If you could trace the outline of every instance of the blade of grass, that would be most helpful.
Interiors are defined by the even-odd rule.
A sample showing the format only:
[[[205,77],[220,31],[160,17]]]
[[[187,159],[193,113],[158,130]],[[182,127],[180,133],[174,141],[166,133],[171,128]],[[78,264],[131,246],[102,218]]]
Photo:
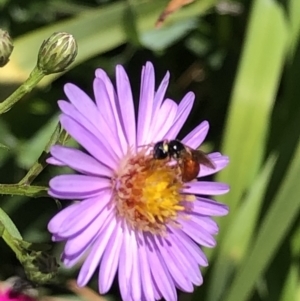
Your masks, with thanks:
[[[275,156],[271,156],[260,173],[255,180],[243,202],[237,212],[235,220],[230,224],[227,232],[223,239],[223,243],[219,249],[219,254],[213,267],[211,277],[214,281],[210,282],[209,285],[207,300],[210,301],[214,301],[221,300],[222,295],[225,291],[226,287],[239,263],[243,258],[249,247],[260,213],[261,208],[268,185],[269,181],[271,177],[276,159]]]
[[[286,44],[288,35],[286,22],[284,16],[283,10],[276,1],[270,0],[255,0],[253,6],[246,36],[246,39],[236,80],[232,94],[223,141],[223,153],[229,156],[231,160],[228,168],[218,175],[218,180],[229,182],[231,189],[230,193],[221,199],[230,206],[230,213],[229,218],[223,219],[222,223],[230,224],[235,217],[235,211],[242,197],[250,183],[252,183],[260,168],[265,149],[266,137],[268,131],[270,115],[273,105],[284,61],[286,50]]]
[[[273,202],[260,227],[260,230],[252,246],[251,250],[243,263],[239,268],[234,278],[231,286],[226,297],[222,300],[227,301],[242,301],[247,300],[257,280],[262,274],[268,266],[274,256],[277,249],[287,233],[291,226],[295,221],[299,213],[300,207],[300,187],[299,183],[300,173],[300,141],[299,141],[292,161],[290,165],[286,176]]]

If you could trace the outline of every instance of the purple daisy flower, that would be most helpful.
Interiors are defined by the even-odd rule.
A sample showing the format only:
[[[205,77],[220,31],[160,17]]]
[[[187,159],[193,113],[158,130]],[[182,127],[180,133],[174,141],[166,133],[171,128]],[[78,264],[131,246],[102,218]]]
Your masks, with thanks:
[[[194,100],[194,93],[188,93],[178,105],[172,99],[164,99],[169,80],[169,73],[164,77],[157,90],[155,90],[155,77],[153,65],[148,62],[142,70],[139,106],[136,122],[132,93],[128,77],[122,66],[116,66],[116,90],[104,70],[97,69],[94,84],[94,101],[75,85],[65,84],[65,92],[70,102],[62,100],[58,102],[61,111],[60,122],[64,128],[87,152],[59,145],[52,147],[49,163],[60,166],[69,166],[79,174],[58,175],[51,180],[49,193],[52,197],[79,201],[66,208],[53,217],[48,226],[54,241],[66,241],[61,261],[69,268],[80,262],[82,264],[77,281],[79,286],[85,286],[98,268],[99,274],[99,292],[104,295],[110,288],[117,273],[121,296],[124,301],[150,301],[164,298],[168,301],[177,301],[176,288],[186,292],[192,292],[195,286],[201,285],[203,281],[199,266],[208,266],[206,256],[198,245],[206,247],[214,247],[216,242],[213,236],[218,233],[218,226],[211,216],[222,216],[228,213],[227,206],[202,196],[223,194],[229,191],[228,185],[221,183],[195,180],[187,183],[182,181],[181,169],[174,159],[157,160],[153,159],[153,144],[159,141],[175,139],[191,111]],[[205,140],[209,126],[205,120],[186,136],[181,142],[188,146],[195,149]],[[228,158],[218,153],[212,153],[207,156],[214,165],[214,169],[201,165],[198,178],[212,174],[224,168],[228,162]]]

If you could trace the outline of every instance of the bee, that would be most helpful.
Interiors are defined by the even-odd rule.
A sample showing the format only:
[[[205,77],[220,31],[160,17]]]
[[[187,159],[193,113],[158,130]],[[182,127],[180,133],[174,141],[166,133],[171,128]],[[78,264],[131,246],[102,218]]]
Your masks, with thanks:
[[[188,182],[195,179],[199,173],[200,169],[200,164],[210,168],[214,169],[216,168],[214,164],[208,157],[205,153],[200,150],[196,150],[189,147],[185,145],[181,142],[177,140],[173,140],[169,141],[167,140],[156,142],[153,148],[153,158],[157,160],[162,160],[168,158],[173,159],[177,161],[180,169],[183,182]]]

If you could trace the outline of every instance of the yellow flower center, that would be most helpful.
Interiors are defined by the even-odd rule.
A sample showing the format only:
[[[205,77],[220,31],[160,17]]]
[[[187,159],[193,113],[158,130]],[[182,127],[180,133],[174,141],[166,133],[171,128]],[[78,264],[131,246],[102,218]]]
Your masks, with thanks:
[[[130,152],[123,161],[116,176],[113,180],[113,184],[117,211],[120,216],[125,219],[128,225],[135,230],[148,231],[163,234],[166,230],[166,224],[177,225],[178,213],[186,210],[185,201],[193,200],[195,198],[188,195],[183,195],[180,192],[184,184],[181,179],[181,171],[176,163],[174,166],[169,164],[168,160],[154,160],[152,154],[147,154],[147,148],[141,150],[138,154],[132,155]]]

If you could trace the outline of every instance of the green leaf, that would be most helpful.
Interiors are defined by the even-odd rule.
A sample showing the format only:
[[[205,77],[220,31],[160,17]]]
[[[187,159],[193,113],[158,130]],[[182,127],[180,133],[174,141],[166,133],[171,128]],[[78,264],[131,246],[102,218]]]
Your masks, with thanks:
[[[178,40],[187,34],[187,32],[197,27],[198,26],[197,22],[197,18],[191,18],[189,19],[174,23],[169,26],[163,27],[159,30],[156,29],[150,30],[141,35],[141,41],[144,46],[152,50],[159,51],[164,49],[170,46]]]
[[[13,237],[20,240],[22,239],[22,237],[20,233],[15,225],[8,215],[0,208],[0,221],[5,230]]]
[[[12,81],[24,81],[35,65],[37,60],[37,54],[42,41],[50,36],[53,32],[64,31],[74,35],[78,44],[78,54],[76,59],[72,66],[73,67],[95,56],[110,50],[123,44],[127,41],[128,37],[124,25],[125,17],[128,12],[128,3],[125,1],[119,1],[115,3],[108,4],[97,9],[90,9],[73,18],[53,24],[25,35],[15,40],[14,41],[14,50],[10,60],[10,64],[7,65],[5,73],[0,73],[0,81],[10,82]],[[130,1],[130,8],[135,12],[137,33],[140,35],[154,28],[155,22],[159,15],[166,5],[167,1],[155,1],[151,0],[141,1]],[[180,10],[169,17],[164,26],[167,26],[173,22],[188,19],[202,14],[214,5],[217,0],[204,0],[200,1],[196,1],[187,7]],[[45,77],[41,82],[40,86],[47,85],[62,74],[56,74]],[[31,51],[24,53],[24,49],[31,49]]]

